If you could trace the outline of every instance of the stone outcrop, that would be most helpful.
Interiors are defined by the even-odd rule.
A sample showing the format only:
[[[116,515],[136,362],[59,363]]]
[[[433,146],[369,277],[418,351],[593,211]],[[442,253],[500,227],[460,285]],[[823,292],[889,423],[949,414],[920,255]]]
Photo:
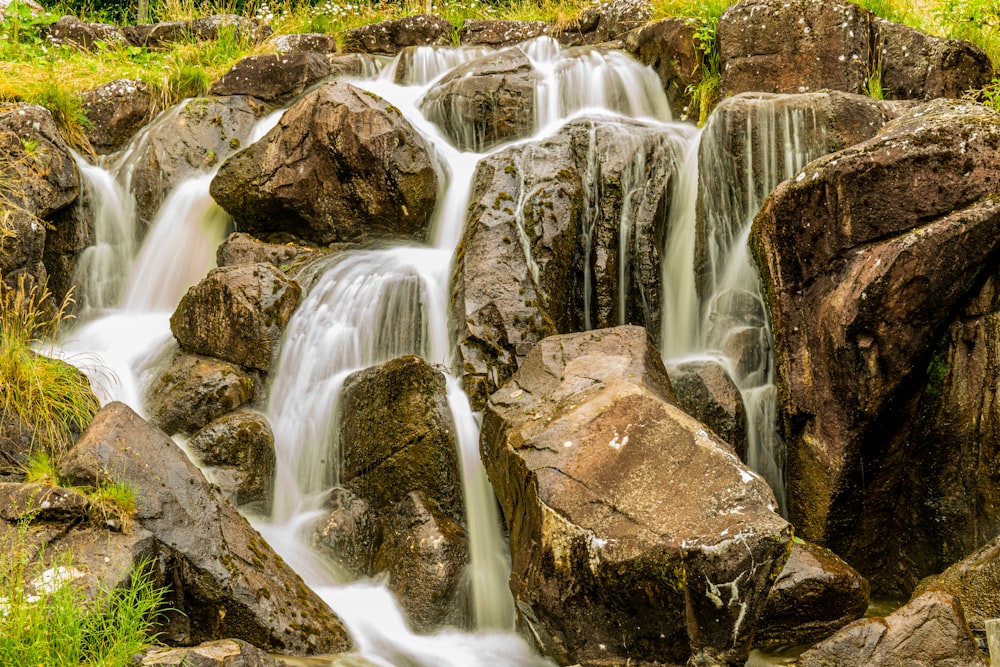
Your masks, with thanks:
[[[330,64],[322,54],[311,52],[304,52],[292,54],[249,56],[240,60],[220,79],[214,83],[209,91],[211,95],[225,96],[234,95],[249,95],[273,104],[280,105],[299,95],[305,90],[330,75]]]
[[[696,86],[702,79],[701,55],[696,46],[694,36],[695,28],[691,21],[681,18],[667,18],[653,22],[631,31],[622,37],[624,49],[640,62],[653,68],[660,79],[675,118],[687,118],[688,92],[689,87]]]
[[[543,21],[493,20],[466,19],[459,30],[459,37],[461,45],[501,47],[512,46],[518,43],[544,35],[549,24]]]
[[[383,237],[423,239],[436,198],[437,177],[423,140],[395,108],[377,96],[344,83],[334,82],[322,85],[286,111],[278,125],[256,144],[232,157],[220,169],[211,186],[212,197],[235,217],[242,230],[254,233],[285,231],[319,244]]]
[[[262,414],[246,409],[240,409],[218,418],[196,432],[188,442],[188,448],[198,459],[200,466],[210,466],[212,481],[219,486],[224,496],[234,505],[264,516],[270,515],[276,471],[276,458],[273,433],[267,419]]]
[[[693,417],[703,422],[734,449],[740,459],[746,461],[747,440],[746,423],[747,415],[739,390],[727,372],[719,363],[711,361],[689,361],[666,367],[677,398],[677,404]]]
[[[447,45],[451,43],[451,37],[454,27],[447,20],[437,16],[425,14],[393,19],[348,30],[342,34],[342,44],[344,52],[360,52],[385,55],[395,55],[408,46]]]
[[[197,285],[188,290],[170,319],[171,329],[182,349],[232,362],[248,368],[269,371],[284,326],[301,300],[301,288],[270,262],[223,267],[214,269]]]
[[[519,621],[543,653],[561,664],[639,661],[733,664],[744,659],[771,583],[784,563],[791,538],[789,525],[773,511],[776,503],[766,483],[739,462],[732,449],[676,407],[667,374],[648,334],[641,327],[620,327],[547,338],[534,348],[510,382],[492,396],[485,414],[481,442],[482,455],[510,531],[512,565],[511,588],[518,603]]]
[[[557,22],[547,32],[565,46],[574,46],[596,44],[613,40],[628,32],[645,24],[652,15],[653,8],[649,0],[612,0],[587,7],[576,18]]]
[[[580,120],[567,125],[558,134],[543,141],[507,149],[481,160],[474,182],[465,232],[456,257],[452,285],[452,325],[457,328],[459,360],[465,386],[475,407],[482,406],[490,393],[503,384],[535,343],[548,335],[617,324],[621,319],[620,296],[624,292],[624,321],[660,330],[660,242],[653,242],[664,235],[670,183],[677,155],[670,136],[639,123]],[[631,207],[628,251],[621,251],[619,227],[623,206]],[[628,285],[618,285],[620,262],[625,262]]]
[[[269,243],[240,232],[234,232],[219,246],[216,253],[217,265],[221,267],[267,262],[284,271],[297,260],[315,256],[317,252],[315,248],[291,243]]]
[[[934,541],[942,526],[919,518],[906,507],[919,481],[910,477],[912,461],[923,460],[924,450],[896,432],[912,420],[910,403],[920,399],[927,366],[937,343],[964,301],[997,266],[1000,207],[993,194],[1000,188],[1000,161],[995,150],[1000,140],[1000,114],[971,103],[935,101],[889,123],[873,139],[814,161],[771,194],[755,221],[751,243],[763,269],[774,326],[780,403],[787,420],[789,513],[803,537],[827,545],[869,577],[875,590],[906,594],[926,571],[919,545]]]
[[[151,383],[146,398],[150,421],[169,434],[193,434],[214,420],[236,409],[251,400],[254,394],[254,377],[240,366],[215,358],[180,353],[175,356],[165,371]]]
[[[855,664],[876,667],[894,667],[901,664],[917,667],[985,667],[988,663],[979,651],[964,619],[961,606],[952,596],[940,591],[929,591],[884,618],[867,618],[848,625],[831,637],[811,648],[801,655],[797,663],[799,667],[837,667],[841,665]]]
[[[975,630],[984,631],[986,620],[1000,617],[1000,538],[995,538],[971,554],[947,568],[944,572],[930,577],[922,581],[914,592],[914,598],[929,590],[943,590],[952,595],[960,602],[969,626]]]
[[[870,587],[867,581],[849,565],[830,551],[802,541],[796,538],[793,542],[789,558],[770,591],[755,637],[755,646],[786,646],[812,643],[831,635],[840,628],[864,615],[869,604]]]
[[[530,135],[534,131],[535,111],[535,86],[538,75],[530,61],[521,49],[514,47],[497,53],[490,53],[453,70],[431,88],[424,97],[420,107],[427,118],[438,126],[459,149],[481,152],[490,149],[501,143]]]
[[[119,149],[150,119],[154,109],[155,101],[149,85],[139,80],[119,79],[83,93],[83,111],[91,125],[85,128],[87,138],[97,154],[107,154]]]
[[[131,484],[136,491],[136,535],[152,535],[158,569],[170,585],[167,615],[168,641],[186,644],[236,637],[268,651],[302,655],[347,650],[350,643],[340,621],[205,479],[172,440],[120,403],[111,403],[99,412],[84,435],[59,465],[59,474],[74,484],[95,485],[98,480]]]

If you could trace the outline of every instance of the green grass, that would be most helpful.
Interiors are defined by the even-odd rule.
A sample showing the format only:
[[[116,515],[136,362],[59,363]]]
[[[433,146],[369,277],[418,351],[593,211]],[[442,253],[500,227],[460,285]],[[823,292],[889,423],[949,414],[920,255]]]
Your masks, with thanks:
[[[59,557],[46,568],[43,561],[27,543],[23,526],[0,552],[0,664],[27,667],[125,667],[133,656],[156,640],[150,632],[162,605],[164,591],[153,584],[149,562],[134,569],[126,586],[116,590],[98,589],[91,597],[75,580],[76,572],[70,556]]]

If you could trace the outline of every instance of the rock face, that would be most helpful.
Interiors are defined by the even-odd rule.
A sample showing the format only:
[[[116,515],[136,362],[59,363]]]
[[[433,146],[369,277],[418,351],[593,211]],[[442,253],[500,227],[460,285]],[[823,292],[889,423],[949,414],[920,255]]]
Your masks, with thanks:
[[[660,241],[665,232],[670,182],[679,153],[670,136],[637,123],[578,120],[542,142],[510,148],[481,160],[475,179],[464,236],[456,256],[452,286],[452,314],[466,390],[477,409],[511,375],[534,344],[545,336],[624,322],[642,324],[654,331],[660,331]],[[619,246],[623,232],[629,241],[624,252]],[[622,218],[631,226],[621,231]],[[628,282],[618,284],[622,272]]]
[[[445,19],[433,15],[423,14],[380,22],[345,31],[342,36],[343,50],[347,52],[363,52],[372,54],[395,55],[404,48],[410,46],[433,45],[446,45],[451,43],[452,24]]]
[[[120,169],[122,178],[131,174],[131,189],[136,199],[136,212],[138,220],[147,225],[151,222],[167,194],[182,181],[197,172],[209,170],[249,139],[254,123],[270,108],[253,98],[242,96],[195,98],[165,111],[144,129],[134,145],[132,154]]]
[[[772,193],[755,221],[751,243],[764,272],[774,326],[779,396],[787,422],[789,508],[792,520],[805,538],[825,544],[852,563],[871,580],[874,590],[906,594],[937,558],[924,559],[942,527],[919,517],[926,511],[905,508],[926,481],[912,476],[911,461],[922,461],[925,451],[896,432],[913,420],[914,402],[919,402],[933,350],[964,301],[996,267],[1000,207],[992,196],[1000,187],[1000,114],[973,104],[937,100],[887,124],[875,138],[815,161]]]
[[[545,34],[548,24],[543,21],[487,20],[465,19],[459,31],[459,38],[462,45],[476,45],[496,47],[504,47],[513,45]]]
[[[960,603],[970,627],[975,630],[984,631],[985,621],[1000,616],[1000,554],[1000,538],[996,538],[939,574],[925,579],[914,592],[914,598],[931,589],[943,590],[954,596]]]
[[[668,375],[677,397],[677,404],[693,417],[703,422],[732,447],[741,460],[746,460],[747,439],[746,426],[746,411],[738,388],[722,366],[712,361],[692,361],[667,366]]]
[[[428,91],[421,103],[421,109],[429,120],[435,123],[459,149],[482,152],[504,142],[530,135],[534,130],[535,110],[535,86],[538,75],[524,52],[515,47],[496,53],[492,53],[455,69]]]
[[[237,365],[215,358],[182,353],[176,355],[166,370],[150,387],[146,399],[151,421],[167,433],[193,434],[214,420],[246,403],[253,397],[254,377]]]
[[[776,503],[764,480],[741,465],[730,448],[675,406],[667,374],[648,334],[641,327],[620,327],[548,338],[535,347],[510,382],[493,395],[484,417],[481,445],[483,458],[510,530],[512,565],[511,588],[519,603],[520,623],[527,626],[542,652],[562,664],[640,661],[730,664],[744,659],[772,580],[784,563],[791,538],[788,524],[772,511]]]
[[[262,55],[245,57],[238,62],[219,80],[212,85],[209,94],[222,96],[237,95],[250,95],[274,104],[282,104],[302,93],[305,89],[330,75],[330,64],[322,54],[312,52],[282,55]]]
[[[397,237],[422,239],[436,199],[437,177],[423,141],[396,109],[377,96],[344,83],[332,82],[308,94],[285,113],[278,126],[250,148],[235,155],[222,166],[212,183],[211,193],[217,202],[236,218],[241,228],[252,233],[286,231],[319,244],[368,238]]]
[[[870,585],[857,571],[830,551],[796,539],[793,543],[789,558],[770,591],[755,638],[755,644],[759,646],[786,646],[812,643],[831,635],[840,628],[864,615],[869,603]]]
[[[550,28],[549,33],[565,46],[574,46],[607,42],[645,24],[652,16],[652,6],[648,0],[612,0],[585,8],[576,19],[560,22]]]
[[[83,436],[60,464],[59,473],[75,484],[95,484],[98,479],[130,483],[137,491],[137,526],[153,535],[160,548],[159,565],[171,586],[168,604],[187,617],[168,611],[173,640],[191,644],[228,637],[241,639],[268,651],[299,654],[345,651],[350,641],[337,618],[278,557],[241,516],[205,480],[176,444],[121,403],[112,403],[101,410]]]
[[[275,348],[279,341],[284,327],[301,299],[301,288],[270,262],[213,269],[199,284],[189,289],[171,317],[171,329],[183,350],[215,357],[249,368],[265,371],[270,369]]]
[[[873,14],[851,3],[829,3],[818,0],[743,0],[728,8],[719,21],[717,35],[722,74],[719,94],[726,96],[746,91],[785,93],[811,92],[826,88],[851,93],[863,93],[868,73],[868,55],[872,48],[870,33]]]
[[[84,130],[95,152],[101,154],[111,153],[121,147],[149,120],[154,108],[153,94],[148,84],[141,81],[128,79],[118,79],[83,94],[83,110],[92,125]]]
[[[653,22],[631,31],[622,37],[625,50],[639,61],[653,68],[662,82],[674,117],[686,117],[687,87],[697,85],[702,79],[701,61],[694,39],[694,27],[689,20],[679,18],[668,18]]]
[[[903,664],[919,667],[984,667],[988,664],[978,649],[963,616],[961,605],[951,596],[940,591],[929,591],[886,617],[863,619],[847,626],[833,636],[808,650],[799,657],[798,667],[834,667],[851,664],[862,664],[874,667],[892,667]]]

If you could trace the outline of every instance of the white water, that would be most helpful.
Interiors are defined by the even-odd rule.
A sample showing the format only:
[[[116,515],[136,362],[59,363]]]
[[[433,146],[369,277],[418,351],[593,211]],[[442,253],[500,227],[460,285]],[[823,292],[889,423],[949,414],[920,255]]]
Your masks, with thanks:
[[[360,654],[380,665],[522,666],[539,663],[509,631],[514,609],[506,583],[509,570],[493,496],[478,458],[478,427],[457,379],[448,379],[448,396],[460,443],[472,562],[469,575],[477,632],[414,636],[384,587],[371,583],[344,585],[346,574],[308,549],[305,538],[318,515],[319,498],[338,480],[334,414],[343,378],[360,368],[410,352],[449,368],[452,354],[447,325],[450,260],[462,234],[471,181],[479,155],[455,151],[416,109],[428,83],[464,59],[437,49],[419,54],[420,71],[402,78],[414,85],[396,86],[391,66],[378,79],[358,84],[394,103],[425,137],[440,167],[442,186],[429,245],[379,248],[344,252],[299,278],[310,291],[288,325],[270,390],[271,400],[267,410],[276,438],[278,470],[273,516],[256,524],[266,538],[345,620]],[[87,288],[93,307],[103,309],[102,316],[79,327],[65,345],[67,356],[86,354],[101,371],[94,376],[104,400],[119,399],[142,411],[142,389],[171,339],[167,319],[183,292],[207,273],[226,222],[206,197],[210,174],[194,176],[172,192],[158,214],[138,257],[121,240],[134,227],[134,211],[122,189],[95,185],[95,197],[115,211],[105,216],[122,227],[103,232],[119,270],[108,269],[108,285],[128,273],[128,286]],[[697,155],[701,133],[685,132],[675,152],[684,156],[674,176],[669,238],[664,249],[663,351],[667,357],[725,353],[727,336],[716,324],[730,315],[719,296],[737,286],[742,291],[758,281],[745,251],[746,228],[763,195],[741,208],[718,214],[732,228],[713,241],[712,306],[705,306],[695,290],[695,205],[698,189]],[[571,114],[595,112],[666,121],[671,117],[663,92],[653,73],[620,53],[580,49],[567,56],[554,41],[542,37],[523,47],[543,75],[538,88],[537,137],[551,132]],[[742,372],[744,396],[757,424],[767,421],[767,407],[775,407],[767,326],[760,346],[766,365]],[[143,135],[117,160],[117,177],[127,185],[132,173],[129,157],[142,148]],[[622,250],[637,241],[629,226],[632,197],[627,197],[620,228]],[[627,176],[629,192],[642,191],[643,159],[636,158]],[[724,185],[730,171],[722,164],[703,168],[702,188],[714,179]],[[619,301],[624,304],[629,266],[622,261],[619,276]],[[259,137],[280,118],[276,113],[258,126]],[[108,173],[90,169],[84,177],[96,184]],[[783,166],[806,159],[793,150]],[[764,181],[764,194],[778,182]],[[778,172],[754,178],[778,179]],[[794,140],[794,123],[786,133]]]

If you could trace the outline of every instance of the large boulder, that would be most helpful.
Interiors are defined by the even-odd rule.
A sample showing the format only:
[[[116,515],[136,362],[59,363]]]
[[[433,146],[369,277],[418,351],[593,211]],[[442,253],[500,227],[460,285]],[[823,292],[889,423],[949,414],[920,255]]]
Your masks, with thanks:
[[[746,410],[738,388],[722,365],[718,362],[697,360],[667,365],[667,371],[677,397],[677,404],[690,415],[703,422],[734,449],[740,459],[746,461],[747,443]]]
[[[925,572],[918,550],[940,531],[943,517],[934,511],[933,522],[914,516],[905,499],[927,480],[911,477],[911,461],[923,460],[923,446],[894,434],[912,419],[912,403],[921,399],[926,368],[937,343],[968,296],[996,269],[1000,226],[1000,206],[993,195],[1000,189],[1000,114],[972,103],[935,101],[887,124],[875,138],[812,162],[794,178],[781,184],[768,198],[755,221],[751,243],[764,272],[775,335],[775,361],[788,445],[788,486],[790,514],[802,536],[830,547],[868,577],[876,591],[906,594]]]
[[[49,111],[38,105],[20,104],[6,107],[0,113],[0,153],[3,175],[0,184],[1,199],[10,207],[19,208],[38,218],[46,218],[75,201],[80,193],[80,176],[69,149]]]
[[[543,21],[493,20],[466,19],[459,30],[459,40],[462,45],[475,46],[507,47],[545,34],[548,24]]]
[[[405,48],[411,46],[438,45],[447,45],[451,43],[451,36],[454,29],[453,25],[444,18],[427,14],[422,14],[394,19],[367,25],[345,31],[342,36],[343,51],[349,52],[353,51],[374,54],[395,55]]]
[[[535,88],[539,76],[531,62],[520,48],[514,47],[497,53],[491,53],[455,69],[434,85],[422,99],[421,108],[427,118],[441,129],[457,148],[480,152],[488,150],[503,142],[527,136],[533,133],[535,120]]]
[[[381,98],[345,83],[331,82],[310,93],[285,112],[279,124],[260,141],[226,161],[211,184],[211,196],[235,218],[242,229],[252,233],[286,231],[319,244],[383,237],[423,239],[436,200],[437,176],[423,140],[397,110]]]
[[[928,590],[937,589],[943,590],[955,596],[960,603],[969,626],[975,630],[984,631],[986,620],[1000,617],[1000,538],[995,538],[974,552],[949,567],[941,573],[927,578],[921,582],[914,592],[913,597],[917,597]]]
[[[268,371],[284,327],[301,300],[301,288],[274,265],[265,263],[214,268],[201,282],[188,290],[170,319],[171,330],[185,351],[216,357],[249,368]]]
[[[732,664],[744,660],[771,584],[785,562],[791,538],[789,525],[774,512],[776,501],[765,481],[740,463],[730,448],[676,406],[666,371],[649,335],[640,327],[629,326],[547,338],[534,348],[510,382],[492,396],[483,419],[481,453],[510,531],[512,565],[511,588],[518,603],[519,621],[535,637],[541,652],[560,663],[621,664],[630,661],[677,662],[689,659],[689,664]]]
[[[467,391],[475,407],[481,407],[490,393],[505,383],[534,344],[548,335],[614,325],[623,322],[646,325],[652,332],[660,330],[661,241],[665,232],[671,181],[680,156],[678,137],[638,122],[585,119],[572,122],[548,139],[511,148],[482,159],[475,176],[464,236],[456,255],[452,286],[452,324],[457,330],[459,361]]]
[[[234,232],[217,248],[216,259],[218,267],[252,264],[267,262],[284,271],[289,269],[290,265],[298,259],[305,259],[316,256],[317,252],[316,248],[290,243],[268,243],[241,232]]]
[[[702,81],[702,65],[700,53],[695,43],[695,26],[690,20],[682,18],[668,18],[653,22],[631,31],[622,37],[625,50],[640,62],[653,68],[661,81],[674,117],[686,117],[688,109],[688,90]]]
[[[649,0],[611,0],[586,7],[576,18],[558,22],[551,27],[548,32],[565,46],[575,46],[608,42],[646,23],[652,15],[653,7]]]
[[[97,154],[111,153],[120,148],[151,118],[155,104],[154,96],[149,85],[139,80],[127,79],[117,79],[92,90],[83,93],[83,111],[89,122],[89,126],[85,127],[86,137]]]
[[[241,639],[268,651],[297,654],[332,653],[349,647],[347,634],[337,618],[202,475],[173,441],[121,403],[111,403],[99,412],[84,435],[60,463],[59,473],[73,484],[92,485],[106,481],[129,484],[136,490],[136,527],[153,535],[160,548],[157,566],[171,585],[169,600],[173,610],[164,612],[172,620],[174,636],[192,644],[229,637]]]
[[[802,541],[796,538],[793,542],[789,558],[770,591],[755,638],[755,645],[777,647],[812,643],[831,635],[840,628],[863,616],[868,608],[870,589],[868,582],[848,564],[828,550]]]
[[[151,223],[168,193],[191,175],[213,169],[228,155],[246,143],[257,120],[271,108],[254,98],[243,96],[195,98],[188,100],[165,111],[144,128],[129,145],[129,150],[123,161],[116,165],[117,174],[122,181],[128,184],[136,200],[136,217],[144,225]]]
[[[831,3],[820,0],[742,0],[728,8],[718,21],[717,38],[721,69],[720,93],[723,97],[746,91],[782,93],[801,93],[829,89],[859,94],[864,91],[868,75],[868,56],[872,49],[871,36],[872,12],[851,3]]]
[[[239,61],[220,79],[213,84],[209,92],[213,95],[225,96],[234,95],[250,95],[268,102],[280,105],[299,95],[305,90],[330,75],[330,64],[323,55],[313,52],[291,54],[247,56]]]
[[[797,667],[838,667],[844,665],[864,665],[872,667],[893,667],[903,664],[916,667],[985,667],[988,663],[981,654],[965,621],[960,603],[949,594],[939,591],[929,591],[884,618],[868,618],[854,622],[799,656]]]

